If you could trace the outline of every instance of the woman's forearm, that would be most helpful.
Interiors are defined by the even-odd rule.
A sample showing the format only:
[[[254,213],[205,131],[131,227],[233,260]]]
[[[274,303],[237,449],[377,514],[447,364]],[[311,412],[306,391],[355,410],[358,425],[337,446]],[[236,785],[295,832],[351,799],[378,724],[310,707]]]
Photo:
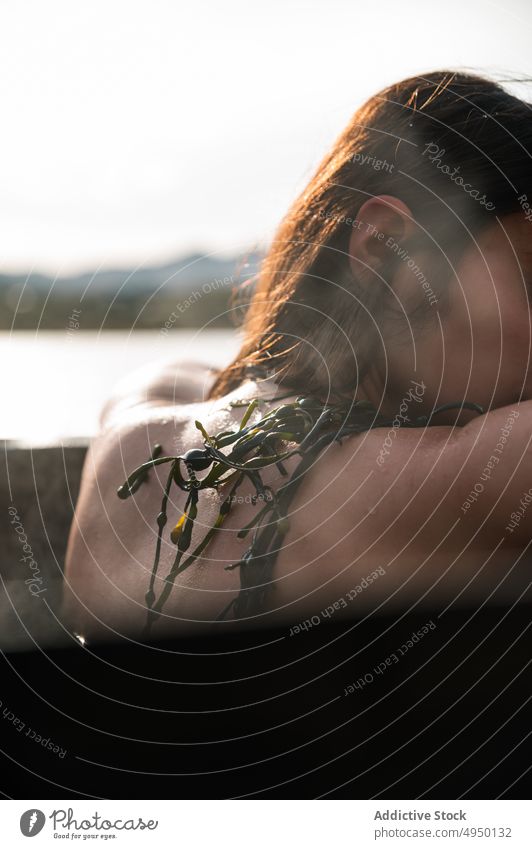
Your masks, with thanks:
[[[495,532],[510,537],[518,545],[524,545],[532,539],[532,509],[527,513],[528,503],[532,501],[532,401],[528,400],[520,403],[495,409],[465,425],[458,435],[459,464],[462,469],[457,475],[460,515],[476,522],[480,516],[488,515]]]
[[[217,374],[217,369],[199,362],[181,360],[176,362],[157,363],[149,365],[130,374],[117,385],[110,399],[106,402],[100,417],[100,425],[106,426],[117,421],[125,411],[141,405],[168,404],[186,404],[204,401],[209,389]]]

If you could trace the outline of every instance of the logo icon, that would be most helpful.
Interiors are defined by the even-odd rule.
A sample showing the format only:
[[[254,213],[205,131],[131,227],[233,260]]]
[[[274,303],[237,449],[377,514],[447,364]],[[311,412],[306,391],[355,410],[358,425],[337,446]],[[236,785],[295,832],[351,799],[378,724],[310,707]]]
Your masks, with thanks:
[[[28,837],[32,837],[36,835],[41,831],[45,824],[46,820],[45,814],[41,811],[37,809],[30,809],[23,813],[20,819],[20,828],[23,835]]]

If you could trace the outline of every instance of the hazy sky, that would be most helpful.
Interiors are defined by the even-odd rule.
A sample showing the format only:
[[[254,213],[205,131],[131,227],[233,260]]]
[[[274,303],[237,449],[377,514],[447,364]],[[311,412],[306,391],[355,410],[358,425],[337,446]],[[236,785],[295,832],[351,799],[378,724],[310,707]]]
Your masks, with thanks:
[[[293,0],[180,2],[116,0],[4,0],[0,8],[0,85],[2,112],[0,183],[1,270],[37,268],[59,274],[89,266],[160,262],[190,250],[228,252],[267,241],[291,201],[357,106],[379,88],[410,74],[448,66],[474,68],[487,72],[531,73],[532,7],[527,0],[498,2],[451,0],[441,3],[389,0],[371,3],[354,0]]]

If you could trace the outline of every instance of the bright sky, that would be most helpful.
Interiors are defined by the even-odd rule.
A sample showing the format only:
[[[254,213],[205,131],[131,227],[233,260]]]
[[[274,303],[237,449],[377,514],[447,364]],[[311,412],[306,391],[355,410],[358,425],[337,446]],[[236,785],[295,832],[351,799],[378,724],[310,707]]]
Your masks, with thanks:
[[[388,0],[370,3],[359,0],[187,0],[93,0],[89,3],[70,0],[3,0],[0,12],[0,88],[2,124],[0,170],[0,270],[26,270],[31,266],[53,273],[64,273],[100,264],[107,266],[165,261],[190,250],[228,252],[267,242],[288,206],[356,107],[381,87],[413,73],[449,66],[521,74],[531,71],[532,5],[526,0],[447,0],[443,3]]]

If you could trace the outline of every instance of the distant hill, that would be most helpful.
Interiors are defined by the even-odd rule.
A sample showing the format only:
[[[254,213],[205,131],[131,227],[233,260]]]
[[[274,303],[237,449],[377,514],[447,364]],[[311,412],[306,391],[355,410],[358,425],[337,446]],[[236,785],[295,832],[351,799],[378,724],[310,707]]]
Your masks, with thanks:
[[[172,313],[177,315],[176,326],[193,327],[212,321],[214,326],[231,326],[236,312],[226,313],[240,283],[256,276],[262,256],[254,252],[236,257],[218,258],[209,255],[189,254],[164,265],[138,268],[108,269],[55,278],[40,273],[22,274],[0,274],[0,329],[63,329],[68,323],[68,318],[74,309],[79,311],[79,324],[82,329],[144,328],[161,327]]]

